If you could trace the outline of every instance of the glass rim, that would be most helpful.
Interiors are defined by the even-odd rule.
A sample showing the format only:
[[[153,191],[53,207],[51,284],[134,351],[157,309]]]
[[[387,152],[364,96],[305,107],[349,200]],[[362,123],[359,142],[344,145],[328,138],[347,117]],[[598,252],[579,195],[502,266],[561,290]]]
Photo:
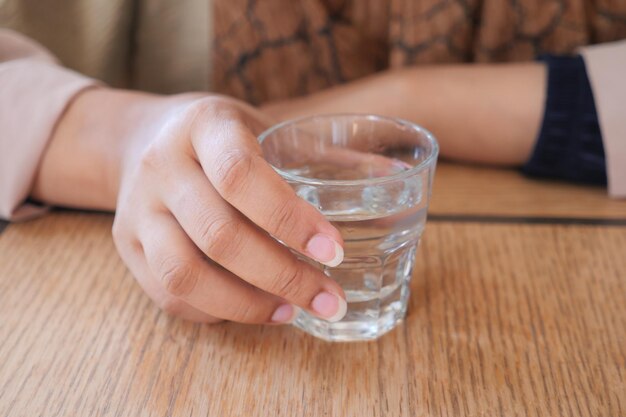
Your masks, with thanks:
[[[405,179],[419,173],[436,161],[439,151],[439,146],[435,137],[430,131],[419,125],[401,118],[390,117],[367,113],[329,113],[309,116],[305,116],[287,120],[274,125],[261,133],[258,137],[259,144],[262,144],[270,135],[287,126],[307,121],[311,121],[317,119],[329,119],[341,117],[354,117],[369,120],[391,122],[409,128],[417,133],[422,134],[431,146],[425,159],[416,165],[407,170],[391,175],[379,177],[350,180],[321,179],[302,176],[287,172],[271,164],[270,165],[281,177],[289,181],[310,185],[354,186],[363,185],[376,185]]]

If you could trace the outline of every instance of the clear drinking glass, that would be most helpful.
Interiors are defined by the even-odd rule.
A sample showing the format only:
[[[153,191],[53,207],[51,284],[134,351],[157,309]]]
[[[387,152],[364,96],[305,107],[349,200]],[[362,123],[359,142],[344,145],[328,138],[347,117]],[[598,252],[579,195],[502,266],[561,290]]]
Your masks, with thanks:
[[[294,322],[297,327],[315,336],[331,341],[348,341],[374,339],[394,328],[405,316],[409,297],[409,285],[417,247],[424,228],[439,146],[432,134],[418,125],[406,121],[371,115],[341,114],[314,116],[281,123],[264,132],[259,138],[266,159],[300,196],[321,211],[341,233],[345,243],[344,262],[335,268],[327,267],[303,256],[298,256],[321,269],[341,285],[347,296],[348,308],[345,318],[333,324],[303,311]]]

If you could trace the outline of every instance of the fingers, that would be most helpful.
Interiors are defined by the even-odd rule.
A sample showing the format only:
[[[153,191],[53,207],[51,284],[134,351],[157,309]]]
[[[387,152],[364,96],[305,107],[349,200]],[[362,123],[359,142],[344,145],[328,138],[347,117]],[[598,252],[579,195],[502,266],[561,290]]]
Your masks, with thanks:
[[[132,244],[130,239],[124,238],[123,239],[117,238],[115,242],[120,255],[144,291],[155,303],[159,308],[167,313],[180,318],[194,322],[211,324],[221,321],[221,319],[214,317],[191,306],[182,300],[173,296],[166,291],[154,277],[145,261],[143,250],[139,244]]]
[[[122,255],[141,285],[162,308],[189,319],[208,322],[223,319],[252,323],[287,322],[294,319],[298,306],[330,321],[340,320],[345,314],[347,306],[342,288],[319,269],[296,258],[278,239],[297,251],[327,265],[336,266],[343,260],[342,240],[338,231],[313,207],[299,198],[263,158],[256,138],[242,121],[241,113],[228,106],[214,106],[210,117],[200,117],[207,108],[203,106],[188,108],[162,129],[157,140],[151,142],[125,176],[117,214],[131,231],[127,236],[116,238]]]
[[[296,317],[297,309],[279,298],[264,292],[243,281],[224,269],[208,261],[185,234],[173,217],[167,214],[157,214],[151,221],[149,227],[139,231],[140,238],[148,267],[153,278],[167,294],[167,296],[182,301],[201,313],[228,320],[246,323],[288,323]]]
[[[323,264],[334,267],[343,261],[342,238],[338,231],[312,206],[298,197],[288,184],[284,181],[264,159],[256,139],[244,125],[236,120],[207,127],[202,133],[194,133],[193,142],[197,157],[206,175],[221,197],[260,227],[295,250]]]
[[[181,166],[178,173],[185,178],[184,182],[171,189],[164,187],[163,201],[195,245],[211,259],[250,284],[328,320],[338,320],[345,314],[346,304],[341,287],[319,269],[297,259],[288,249],[243,217],[243,215],[226,203],[209,183],[200,168],[187,166]],[[199,306],[190,301],[193,306]]]

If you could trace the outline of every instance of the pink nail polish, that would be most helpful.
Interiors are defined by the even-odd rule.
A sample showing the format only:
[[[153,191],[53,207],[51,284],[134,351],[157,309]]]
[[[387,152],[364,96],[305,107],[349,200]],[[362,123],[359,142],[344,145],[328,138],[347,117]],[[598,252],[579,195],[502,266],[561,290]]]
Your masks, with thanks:
[[[311,238],[307,244],[306,249],[308,253],[312,258],[325,265],[332,267],[338,266],[343,260],[344,253],[342,248],[335,240],[328,236],[323,234],[316,234]]]
[[[313,300],[311,304],[312,310],[325,319],[330,322],[336,322],[342,319],[345,315],[347,311],[347,304],[345,300],[337,295],[325,291],[319,293]]]
[[[294,320],[297,314],[297,310],[292,305],[288,304],[283,304],[276,309],[271,318],[272,323],[289,323]]]

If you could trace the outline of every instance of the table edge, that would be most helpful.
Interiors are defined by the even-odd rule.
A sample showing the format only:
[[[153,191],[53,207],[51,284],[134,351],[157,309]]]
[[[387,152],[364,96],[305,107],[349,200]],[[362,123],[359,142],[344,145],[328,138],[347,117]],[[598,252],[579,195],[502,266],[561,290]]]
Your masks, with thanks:
[[[541,216],[521,216],[499,215],[461,214],[446,214],[428,213],[428,221],[435,222],[472,223],[518,224],[555,225],[582,225],[605,226],[626,226],[626,217],[622,218],[586,217]]]

